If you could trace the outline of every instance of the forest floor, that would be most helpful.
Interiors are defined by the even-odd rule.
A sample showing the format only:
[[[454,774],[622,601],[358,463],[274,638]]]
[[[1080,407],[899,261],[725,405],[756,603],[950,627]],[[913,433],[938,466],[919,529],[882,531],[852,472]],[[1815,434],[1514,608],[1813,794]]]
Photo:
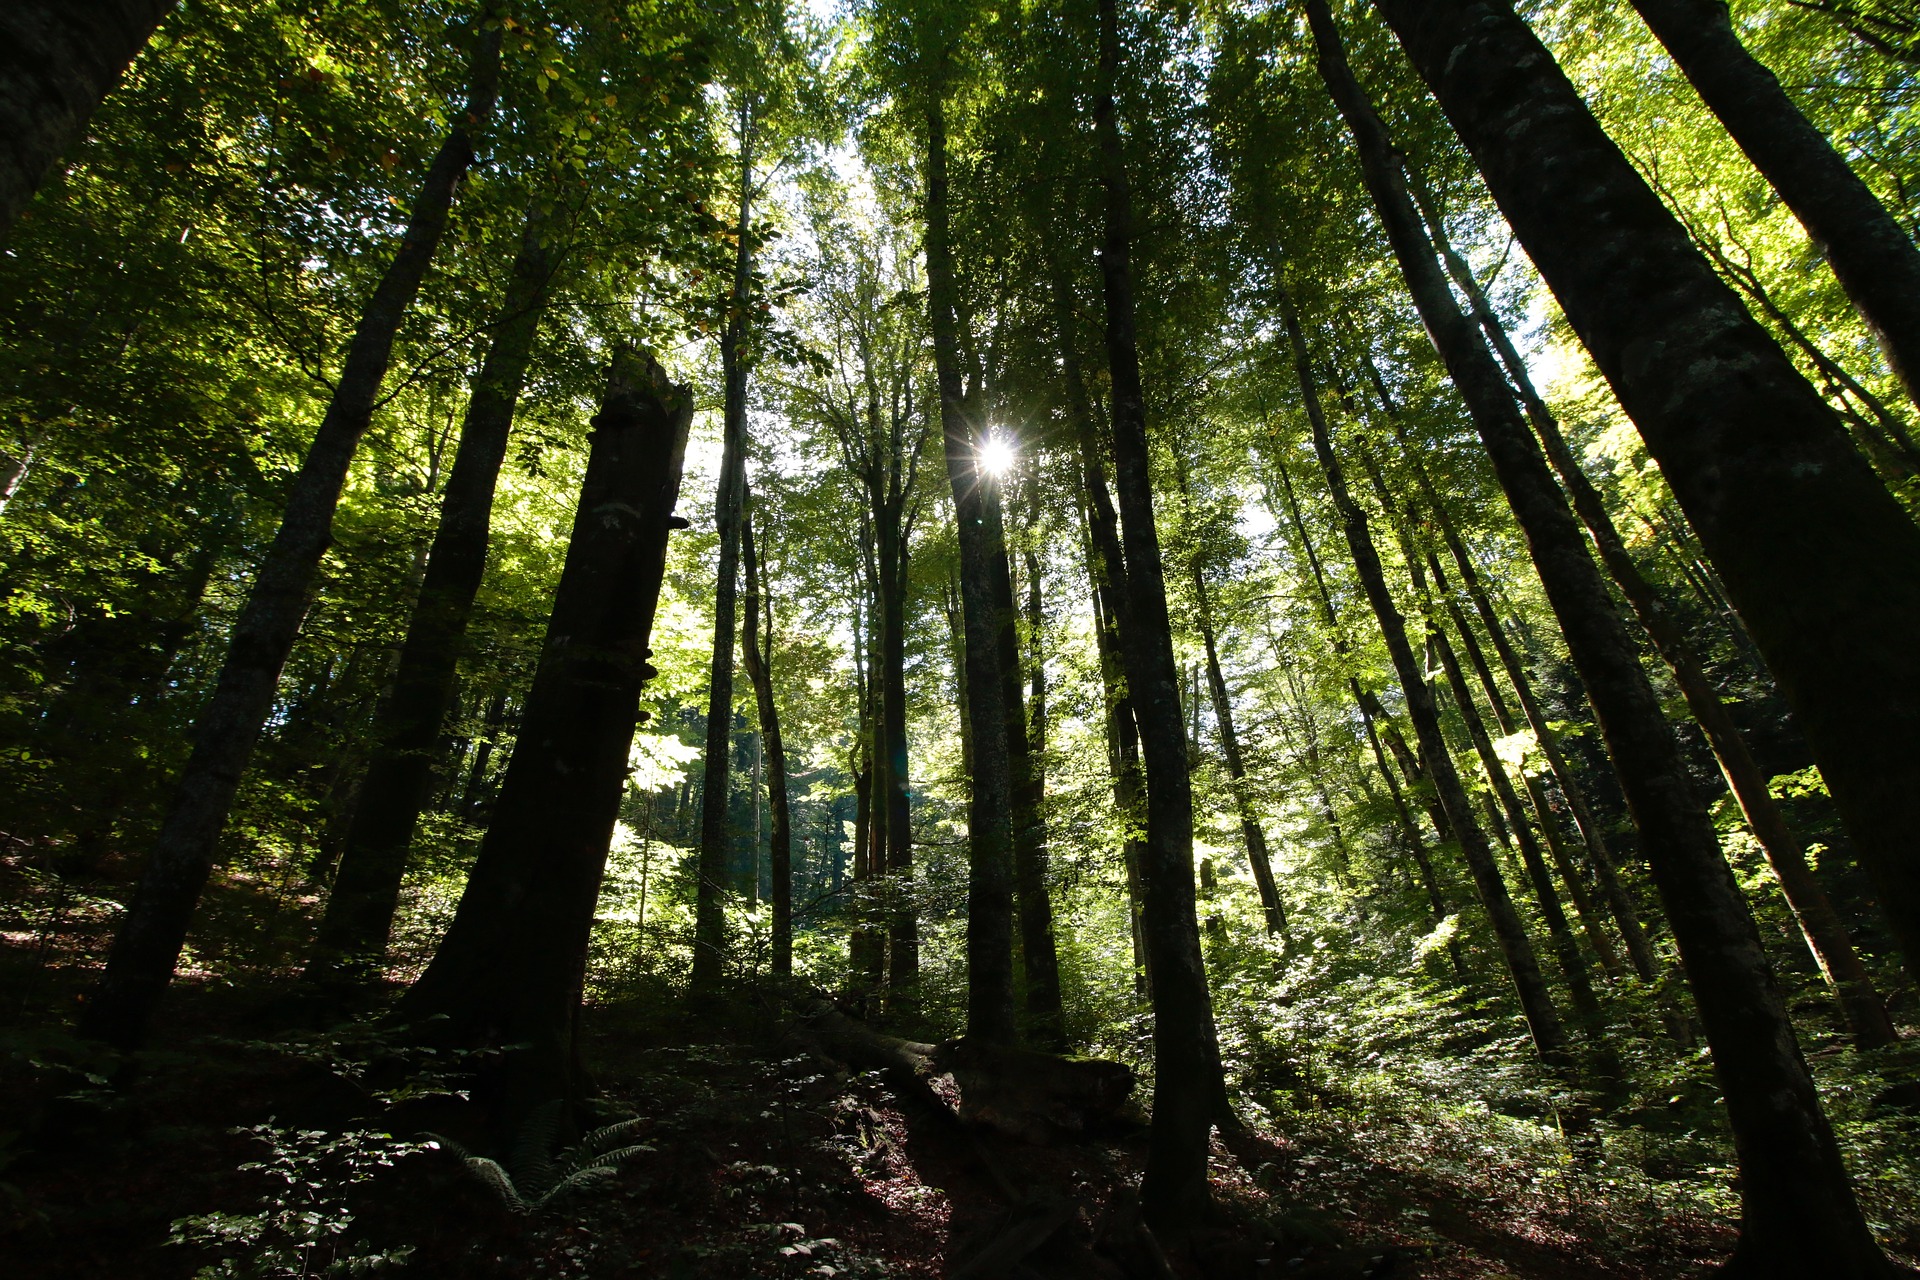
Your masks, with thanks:
[[[168,1034],[130,1073],[60,1029],[100,952],[81,915],[60,942],[0,919],[0,997],[9,1007],[0,1047],[0,1275],[66,1280],[300,1275],[404,1268],[410,1276],[743,1278],[748,1277],[1120,1277],[1139,1273],[1137,1237],[1123,1231],[1146,1154],[1145,1131],[1045,1148],[963,1126],[928,1099],[823,1058],[798,1017],[746,996],[725,1019],[692,1020],[660,991],[589,1010],[585,1028],[603,1118],[633,1117],[618,1142],[640,1146],[605,1176],[537,1213],[515,1213],[430,1130],[481,1145],[471,1106],[457,1094],[463,1064],[358,1033],[285,1032],[260,1020],[287,978],[213,981],[189,973],[170,996]],[[1179,1277],[1427,1277],[1433,1280],[1678,1280],[1704,1274],[1733,1244],[1732,1224],[1680,1199],[1621,1201],[1599,1176],[1554,1175],[1488,1145],[1462,1158],[1429,1158],[1419,1134],[1359,1114],[1331,1124],[1253,1117],[1252,1131],[1213,1151],[1220,1221],[1170,1252]]]
[[[624,1141],[645,1145],[612,1174],[540,1214],[513,1214],[447,1150],[413,1150],[357,1176],[332,1144],[339,1133],[460,1131],[459,1104],[432,1090],[412,1098],[383,1092],[356,1073],[355,1046],[324,1038],[236,1039],[211,1033],[202,1019],[232,1002],[194,1000],[200,1034],[165,1045],[124,1089],[60,1063],[75,1046],[20,1033],[0,1077],[8,1167],[0,1169],[0,1273],[51,1279],[181,1277],[222,1260],[284,1261],[286,1269],[213,1273],[296,1275],[303,1231],[316,1262],[389,1256],[408,1245],[407,1274],[437,1276],[885,1277],[1124,1276],[1095,1249],[1145,1163],[1145,1134],[1047,1148],[964,1128],[920,1098],[895,1091],[878,1073],[849,1074],[821,1061],[763,1017],[745,1025],[680,1024],[647,1007],[597,1009],[589,1025],[605,1113],[639,1117]],[[1727,1226],[1690,1213],[1665,1223],[1608,1223],[1590,1206],[1542,1198],[1525,1178],[1465,1181],[1285,1133],[1247,1137],[1215,1149],[1214,1174],[1226,1226],[1200,1236],[1174,1270],[1190,1276],[1384,1276],[1566,1280],[1692,1276],[1733,1241]],[[276,1205],[312,1219],[200,1246],[168,1245],[170,1223],[198,1215],[271,1213]],[[1050,1222],[1059,1229],[1016,1264],[966,1263]]]

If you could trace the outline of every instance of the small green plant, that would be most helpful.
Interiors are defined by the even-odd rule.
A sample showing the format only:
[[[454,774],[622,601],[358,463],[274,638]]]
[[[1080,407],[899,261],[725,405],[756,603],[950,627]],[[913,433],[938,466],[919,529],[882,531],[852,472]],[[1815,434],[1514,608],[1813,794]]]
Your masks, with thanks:
[[[258,1212],[241,1214],[217,1212],[181,1218],[171,1224],[170,1244],[201,1247],[220,1256],[194,1273],[197,1280],[264,1280],[283,1277],[356,1276],[405,1264],[414,1247],[352,1252],[348,1233],[356,1218],[347,1200],[349,1188],[397,1160],[429,1148],[430,1144],[397,1140],[385,1132],[365,1130],[331,1134],[323,1130],[285,1130],[270,1122],[230,1131],[251,1136],[269,1149],[267,1158],[240,1165],[241,1170],[266,1174],[272,1185],[262,1194]]]
[[[507,1165],[488,1157],[474,1155],[455,1141],[429,1133],[429,1146],[441,1146],[462,1160],[469,1171],[492,1189],[512,1212],[535,1215],[588,1184],[611,1176],[623,1162],[637,1154],[653,1152],[654,1148],[641,1144],[621,1145],[622,1139],[634,1132],[642,1120],[633,1118],[594,1129],[572,1146],[557,1150],[563,1118],[564,1103],[556,1098],[534,1110],[520,1128]]]

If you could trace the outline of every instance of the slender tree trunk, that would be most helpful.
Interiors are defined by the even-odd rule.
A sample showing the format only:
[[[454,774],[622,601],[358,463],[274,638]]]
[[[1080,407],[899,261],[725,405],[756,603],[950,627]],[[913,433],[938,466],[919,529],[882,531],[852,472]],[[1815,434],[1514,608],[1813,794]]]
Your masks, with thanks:
[[[495,487],[541,318],[556,254],[544,237],[546,220],[533,213],[528,219],[496,325],[494,339],[473,386],[454,461],[442,498],[441,514],[393,681],[370,732],[375,744],[307,971],[309,980],[358,982],[373,977],[386,951],[414,829],[432,783],[432,754],[453,698],[458,659],[486,562]]]
[[[1565,885],[1583,930],[1603,969],[1611,975],[1620,972],[1619,956],[1582,883],[1581,877],[1559,834],[1550,802],[1538,778],[1527,771],[1523,761],[1516,769],[1535,816],[1535,825]],[[1469,621],[1450,591],[1448,580],[1431,548],[1426,551],[1428,566],[1445,611],[1488,702],[1498,728],[1504,736],[1513,736],[1518,728]],[[1524,824],[1524,817],[1516,809],[1514,822]]]
[[[1920,404],[1920,255],[1912,240],[1821,131],[1799,111],[1771,71],[1751,55],[1734,32],[1726,0],[1633,0],[1634,6],[1738,145],[1798,218],[1871,329],[1908,393]]]
[[[1887,1266],[1862,1217],[1744,897],[1726,861],[1632,641],[1573,517],[1486,344],[1458,309],[1391,154],[1391,143],[1348,69],[1324,0],[1308,0],[1323,72],[1359,146],[1363,171],[1428,332],[1468,406],[1523,532],[1594,709],[1635,821],[1696,997],[1727,1103],[1741,1169],[1744,1231],[1734,1266],[1745,1274],[1884,1275]],[[1471,7],[1476,17],[1471,33],[1455,32],[1454,53],[1514,94],[1553,77],[1551,60],[1510,10],[1483,0],[1428,0],[1417,18],[1397,0],[1377,0],[1422,66]],[[1489,33],[1516,51],[1522,38],[1538,51],[1533,69],[1523,73],[1485,56]],[[1456,67],[1440,79],[1442,101],[1461,128]],[[1848,457],[1889,507],[1893,501],[1841,436]],[[1564,134],[1571,109],[1592,123],[1577,99],[1541,132]],[[1609,230],[1588,251],[1603,259],[1618,245],[1619,230]],[[1686,244],[1681,246],[1715,291],[1725,289]],[[1736,459],[1724,456],[1723,483],[1738,488]],[[1778,363],[1798,382],[1784,356],[1754,327]],[[1530,134],[1504,144],[1524,151],[1535,145]],[[1660,286],[1671,294],[1685,279],[1670,274]],[[1582,194],[1588,208],[1613,191]],[[1550,283],[1557,266],[1535,255]],[[1815,409],[1829,417],[1815,394],[1800,382]],[[1576,154],[1556,158],[1578,168]],[[1524,243],[1529,230],[1513,217]],[[1667,471],[1677,489],[1688,482]],[[1630,387],[1621,397],[1635,409]]]
[[[508,1117],[525,1114],[542,1100],[571,1093],[577,1015],[595,906],[627,774],[642,687],[651,676],[649,636],[664,574],[668,531],[686,524],[673,516],[693,401],[689,388],[673,386],[651,356],[618,351],[595,428],[568,552],[517,741],[490,825],[454,919],[430,966],[403,999],[398,1013],[411,1026],[424,1028],[439,1014],[453,1042],[484,1047],[525,1046],[508,1051],[506,1099]]]
[[[1013,784],[993,585],[995,549],[986,536],[990,497],[998,486],[978,464],[975,450],[976,426],[963,380],[958,300],[949,228],[945,109],[937,87],[927,105],[928,146],[925,201],[928,295],[946,466],[952,492],[959,550],[966,704],[972,744],[971,791],[969,809],[970,878],[967,923],[968,993],[967,1036],[989,1043],[1012,1043],[1016,1038],[1013,961],[1014,885],[1012,808]]]
[[[20,216],[57,161],[79,144],[89,119],[147,43],[162,20],[174,9],[178,0],[11,0],[0,8],[0,242]]]
[[[769,857],[772,922],[772,969],[775,977],[786,978],[792,975],[792,878],[791,827],[787,763],[774,694],[772,670],[773,608],[770,588],[762,598],[759,564],[750,515],[743,515],[742,536],[745,584],[742,654],[755,694],[765,756],[771,820]],[[764,621],[764,643],[760,635]]]
[[[1160,549],[1155,524],[1145,400],[1139,372],[1131,265],[1131,194],[1114,98],[1121,54],[1116,0],[1099,0],[1100,85],[1093,109],[1106,197],[1100,261],[1106,305],[1106,335],[1112,394],[1111,427],[1126,573],[1126,601],[1120,637],[1129,693],[1140,733],[1147,788],[1147,833],[1140,873],[1145,899],[1143,929],[1151,963],[1156,1078],[1148,1158],[1141,1189],[1142,1210],[1151,1225],[1181,1229],[1200,1221],[1210,1202],[1207,1161],[1212,1121],[1228,1122],[1213,1012],[1196,918],[1191,784]]]
[[[482,793],[488,779],[488,770],[496,743],[496,736],[506,723],[507,693],[501,689],[488,704],[480,737],[475,745],[472,759],[461,795],[459,815],[464,821],[475,824],[484,800]]]
[[[1491,0],[1375,0],[1485,174],[1495,199],[1650,447],[1795,712],[1913,970],[1920,970],[1920,757],[1909,746],[1920,734],[1920,668],[1912,660],[1911,637],[1920,633],[1920,531],[1857,452],[1836,416],[1721,280],[1593,118],[1545,48],[1507,5]],[[1852,1237],[1853,1209],[1836,1200],[1808,1218]],[[1760,1228],[1761,1241],[1785,1219],[1774,1213]],[[1753,1257],[1795,1256],[1760,1244]],[[1833,1256],[1856,1256],[1848,1244]]]
[[[196,905],[216,858],[218,841],[245,769],[273,704],[275,688],[309,603],[312,582],[331,539],[333,517],[356,447],[370,425],[401,322],[416,296],[446,227],[457,186],[475,157],[475,138],[492,111],[500,61],[501,30],[485,25],[475,35],[467,102],[425,176],[400,244],[362,313],[333,397],[290,489],[275,540],[258,568],[215,686],[196,723],[193,747],[131,903],[118,931],[104,976],[80,1023],[83,1034],[129,1048],[141,1042],[174,971]]]
[[[876,734],[885,766],[880,775],[885,809],[884,870],[891,907],[888,916],[891,986],[897,994],[917,984],[919,957],[917,919],[912,900],[913,870],[905,673],[908,552],[897,503],[884,513],[889,519],[877,524],[876,554],[879,586],[880,640],[877,670],[880,698]]]
[[[1584,958],[1563,909],[1542,852],[1480,714],[1456,654],[1436,616],[1432,616],[1429,603],[1428,633],[1453,695],[1454,702],[1501,810],[1505,813],[1543,920],[1576,1009],[1590,1022],[1599,1019],[1600,1008]],[[1425,598],[1425,579],[1413,547],[1407,547],[1407,560],[1417,590]]]
[[[1043,746],[1030,737],[1030,722],[1020,685],[1021,666],[1010,568],[1005,553],[996,558],[1001,570],[994,592],[1000,601],[998,639],[1014,790],[1014,854],[1017,913],[1025,980],[1025,1006],[1030,1025],[1029,1038],[1042,1047],[1057,1050],[1064,1046],[1062,996],[1048,880],[1048,836],[1044,810],[1044,778],[1040,756]],[[1037,594],[1040,585],[1035,580],[1030,587]]]
[[[1832,905],[1814,877],[1803,846],[1770,793],[1768,782],[1675,617],[1629,553],[1600,495],[1579,464],[1556,419],[1535,388],[1524,363],[1465,260],[1444,240],[1444,226],[1432,201],[1415,187],[1428,228],[1442,228],[1436,242],[1456,284],[1463,290],[1605,566],[1669,668],[1693,716],[1705,734],[1737,803],[1769,862],[1820,971],[1834,990],[1850,1032],[1864,1049],[1893,1044],[1896,1034],[1884,1003]],[[1454,558],[1497,647],[1506,645],[1456,532],[1443,524]],[[1584,832],[1593,824],[1583,795],[1572,789],[1556,743],[1549,750],[1549,760]],[[1545,749],[1550,739],[1518,668],[1502,653],[1527,715]],[[1595,859],[1617,916],[1625,899],[1609,856]],[[1636,944],[1637,927],[1626,932],[1630,952]],[[1652,967],[1642,932],[1637,940]]]
[[[721,979],[727,951],[726,911],[733,711],[733,683],[741,522],[745,491],[746,401],[749,371],[746,347],[752,264],[752,226],[754,102],[743,95],[737,125],[739,165],[737,245],[728,320],[722,339],[723,396],[723,444],[715,510],[719,545],[704,763],[705,780],[697,870],[695,928],[690,990],[696,999],[710,998]]]
[[[1529,939],[1450,755],[1423,665],[1408,640],[1404,620],[1393,601],[1365,513],[1354,500],[1335,452],[1313,373],[1311,358],[1291,299],[1282,294],[1280,308],[1313,434],[1314,447],[1341,519],[1350,554],[1389,651],[1415,729],[1425,773],[1432,782],[1451,831],[1459,843],[1514,986],[1539,1057],[1558,1066],[1569,1061],[1565,1031]]]
[[[1262,903],[1268,934],[1285,935],[1287,924],[1285,909],[1276,885],[1265,835],[1254,809],[1246,777],[1246,769],[1232,715],[1231,700],[1218,657],[1209,597],[1203,575],[1196,561],[1193,571],[1196,604],[1206,663],[1206,676],[1221,746],[1237,808],[1251,868]]]

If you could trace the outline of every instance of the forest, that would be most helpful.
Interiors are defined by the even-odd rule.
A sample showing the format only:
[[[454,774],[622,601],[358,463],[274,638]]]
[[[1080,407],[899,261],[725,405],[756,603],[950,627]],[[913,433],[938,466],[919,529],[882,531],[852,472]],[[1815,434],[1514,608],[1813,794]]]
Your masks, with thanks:
[[[1920,2],[1861,0],[10,0],[0,6],[0,1273],[48,1280],[369,1276],[666,1278],[1868,1280],[1920,1272]]]

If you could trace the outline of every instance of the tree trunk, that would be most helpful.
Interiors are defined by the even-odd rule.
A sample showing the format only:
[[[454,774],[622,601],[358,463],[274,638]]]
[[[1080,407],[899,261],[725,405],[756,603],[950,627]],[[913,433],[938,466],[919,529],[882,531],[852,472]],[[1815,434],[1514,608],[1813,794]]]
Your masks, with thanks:
[[[618,351],[595,428],[568,551],[538,664],[494,814],[451,926],[428,969],[402,1000],[398,1016],[431,1036],[428,1020],[446,1014],[445,1032],[455,1044],[484,1047],[525,1046],[507,1052],[505,1100],[510,1117],[570,1090],[577,1011],[600,882],[627,776],[642,687],[651,676],[649,635],[663,579],[669,529],[686,525],[673,517],[693,400],[689,388],[672,386],[651,356]]]
[[[1897,1036],[1884,1003],[1832,905],[1814,877],[1803,846],[1770,793],[1769,784],[1676,619],[1628,552],[1597,489],[1581,468],[1553,414],[1535,388],[1524,363],[1464,259],[1444,240],[1444,229],[1436,240],[1453,279],[1462,289],[1502,363],[1521,404],[1607,569],[1672,673],[1693,716],[1705,734],[1737,803],[1769,862],[1818,967],[1835,992],[1848,1029],[1863,1049],[1892,1044]],[[1444,526],[1454,557],[1477,602],[1485,599],[1456,533]],[[1609,856],[1595,858],[1610,900],[1626,901]],[[1593,823],[1583,795],[1560,780],[1584,832]],[[1505,644],[1489,604],[1479,607],[1497,647]],[[1443,224],[1429,197],[1421,203],[1429,229]],[[1651,956],[1637,925],[1625,934],[1631,951],[1637,942]],[[1514,681],[1525,710],[1532,697],[1522,675]],[[1558,778],[1566,772],[1555,743],[1548,756]],[[1530,725],[1539,717],[1536,705],[1527,711]],[[1534,729],[1545,748],[1551,738]],[[1519,668],[1516,659],[1507,663],[1510,675]]]
[[[1246,778],[1246,770],[1232,716],[1231,700],[1218,657],[1209,597],[1198,561],[1192,569],[1199,628],[1203,642],[1208,686],[1221,746],[1236,804],[1249,861],[1263,907],[1267,932],[1271,935],[1285,935],[1287,925],[1284,905],[1276,886],[1264,832],[1255,813]]]
[[[178,0],[11,0],[0,8],[0,140],[0,242],[6,235],[53,167],[80,142],[90,118]]]
[[[769,855],[770,873],[772,971],[776,977],[786,978],[792,975],[792,879],[791,828],[787,765],[772,681],[773,609],[770,588],[764,599],[764,649],[760,634],[763,608],[759,564],[750,516],[743,516],[742,533],[745,585],[742,655],[754,689],[766,763],[771,822]]]
[[[1465,399],[1525,537],[1614,761],[1693,989],[1728,1106],[1741,1172],[1744,1230],[1735,1265],[1758,1274],[1881,1275],[1887,1266],[1862,1217],[1741,890],[1731,873],[1637,653],[1572,515],[1487,346],[1455,303],[1392,157],[1390,141],[1347,67],[1324,0],[1307,0],[1325,76],[1360,146],[1363,171],[1428,332]],[[1398,0],[1377,0],[1426,71],[1450,27],[1471,7],[1479,20],[1452,52],[1510,93],[1556,79],[1551,61],[1511,10],[1479,0],[1427,0],[1417,18]],[[1523,74],[1497,61],[1483,62],[1489,32],[1515,50],[1523,37],[1537,53],[1534,68]],[[1460,127],[1462,110],[1456,66],[1440,79],[1443,102]],[[1594,234],[1588,257],[1606,259],[1622,240],[1618,227]],[[1848,457],[1889,507],[1893,500],[1841,436]],[[1719,456],[1729,492],[1743,485],[1737,458]],[[1537,144],[1533,132],[1503,135],[1504,144],[1526,152]],[[1788,376],[1799,378],[1764,334],[1752,328]],[[1677,259],[1661,287],[1670,292],[1685,280]],[[1725,292],[1716,277],[1683,245],[1713,290]],[[1565,135],[1568,109],[1540,131]],[[1631,413],[1637,388],[1616,382]],[[1559,265],[1535,255],[1550,283]],[[1831,417],[1805,383],[1800,384],[1816,411]],[[1610,192],[1582,191],[1587,208]],[[1597,144],[1619,159],[1595,126]],[[1624,177],[1651,197],[1629,168]],[[1768,434],[1749,419],[1748,435]],[[1576,98],[1570,107],[1592,124]],[[1624,273],[1642,264],[1615,262]],[[1688,483],[1668,469],[1677,489]],[[1524,242],[1529,230],[1513,218]]]
[[[1155,526],[1145,401],[1139,373],[1131,265],[1131,194],[1114,98],[1121,55],[1115,0],[1099,0],[1099,89],[1093,109],[1106,197],[1100,261],[1106,305],[1106,337],[1112,392],[1111,427],[1126,573],[1126,599],[1120,639],[1129,692],[1140,734],[1147,789],[1147,832],[1140,873],[1144,895],[1143,931],[1150,956],[1156,1074],[1148,1161],[1141,1188],[1142,1213],[1154,1227],[1183,1229],[1200,1221],[1210,1202],[1207,1162],[1212,1121],[1228,1121],[1213,1012],[1196,918],[1191,785],[1161,555]]]
[[[1013,965],[1014,883],[1012,810],[1013,788],[993,585],[995,549],[987,537],[988,502],[997,482],[977,465],[971,398],[964,386],[958,304],[949,228],[946,126],[940,86],[927,103],[928,145],[925,202],[928,295],[946,467],[953,498],[959,552],[966,704],[972,749],[971,793],[968,814],[970,869],[967,921],[968,1036],[982,1042],[1011,1043],[1017,1038]]]
[[[1428,633],[1450,686],[1457,709],[1496,798],[1509,823],[1524,867],[1576,1010],[1591,1023],[1598,1021],[1600,1009],[1584,958],[1563,909],[1537,839],[1489,736],[1453,647],[1426,600],[1429,612]],[[1417,591],[1426,599],[1426,581],[1414,548],[1407,547],[1407,560]]]
[[[741,522],[745,494],[746,402],[749,369],[745,347],[752,266],[751,200],[753,193],[753,100],[743,96],[737,126],[739,166],[737,245],[727,324],[722,337],[723,402],[723,445],[715,508],[719,545],[714,607],[714,626],[704,758],[704,787],[697,871],[695,929],[689,992],[697,999],[710,998],[721,980],[727,949],[725,902],[728,892],[729,812],[731,796],[734,657]]]
[[[440,518],[394,678],[370,731],[375,745],[307,971],[309,981],[358,983],[373,977],[385,955],[415,827],[432,783],[432,754],[453,698],[458,659],[486,563],[495,488],[544,307],[556,253],[544,237],[546,219],[530,213],[495,327],[494,338],[472,389],[453,465],[442,497]]]
[[[1603,969],[1610,975],[1620,972],[1619,956],[1596,911],[1560,835],[1548,797],[1538,778],[1528,772],[1523,762],[1515,768],[1526,791],[1538,831],[1572,899],[1583,930]],[[1518,729],[1471,625],[1450,590],[1448,580],[1431,548],[1426,551],[1428,566],[1447,615],[1488,702],[1498,729],[1510,738]],[[1514,822],[1524,824],[1524,816],[1516,808]]]
[[[908,554],[899,501],[876,513],[890,518],[877,526],[876,552],[879,588],[880,637],[877,670],[879,691],[876,739],[884,766],[879,774],[884,810],[884,860],[879,870],[885,875],[890,908],[888,915],[890,986],[897,993],[907,991],[917,983],[919,962],[917,919],[912,900],[913,872],[905,671],[908,570]]]
[[[401,242],[362,313],[328,409],[291,485],[275,540],[258,568],[212,694],[197,719],[193,747],[127,913],[122,921],[102,980],[80,1023],[83,1034],[130,1048],[142,1042],[176,966],[196,904],[217,856],[217,845],[235,794],[274,701],[276,685],[308,606],[314,576],[331,540],[333,517],[356,447],[370,425],[401,322],[416,296],[446,227],[457,185],[475,158],[475,137],[493,110],[500,59],[501,30],[496,24],[476,32],[466,105],[427,171]]]
[[[1879,341],[1891,367],[1916,402],[1920,404],[1920,255],[1911,239],[1821,131],[1799,111],[1771,71],[1751,55],[1733,29],[1726,0],[1632,0],[1635,8],[1736,142],[1796,216]]]
[[[1449,827],[1460,845],[1518,997],[1539,1057],[1558,1066],[1569,1061],[1565,1032],[1530,939],[1512,901],[1485,834],[1474,815],[1446,743],[1423,665],[1408,640],[1404,619],[1393,602],[1366,515],[1352,497],[1333,445],[1314,377],[1311,358],[1291,299],[1282,293],[1280,307],[1312,432],[1315,451],[1334,499],[1352,559],[1391,656],[1416,733],[1426,776],[1431,780]]]
[[[1485,174],[1493,195],[1649,446],[1795,712],[1913,970],[1920,970],[1920,826],[1913,807],[1920,792],[1920,668],[1912,662],[1911,637],[1920,633],[1920,532],[1856,450],[1836,416],[1691,244],[1682,229],[1604,133],[1531,30],[1505,5],[1486,0],[1376,0]],[[1837,1202],[1812,1217],[1850,1235],[1853,1210]]]
[[[997,560],[1003,571],[994,593],[1000,598],[999,652],[1006,705],[1007,730],[1014,785],[1014,852],[1017,913],[1026,988],[1025,999],[1030,1038],[1044,1049],[1057,1050],[1064,1046],[1062,995],[1048,879],[1048,834],[1044,810],[1043,743],[1035,739],[1020,685],[1021,668],[1013,590],[1007,557],[1003,553]],[[1032,616],[1039,617],[1038,579],[1030,583]],[[1044,718],[1044,706],[1035,706],[1033,713]]]

